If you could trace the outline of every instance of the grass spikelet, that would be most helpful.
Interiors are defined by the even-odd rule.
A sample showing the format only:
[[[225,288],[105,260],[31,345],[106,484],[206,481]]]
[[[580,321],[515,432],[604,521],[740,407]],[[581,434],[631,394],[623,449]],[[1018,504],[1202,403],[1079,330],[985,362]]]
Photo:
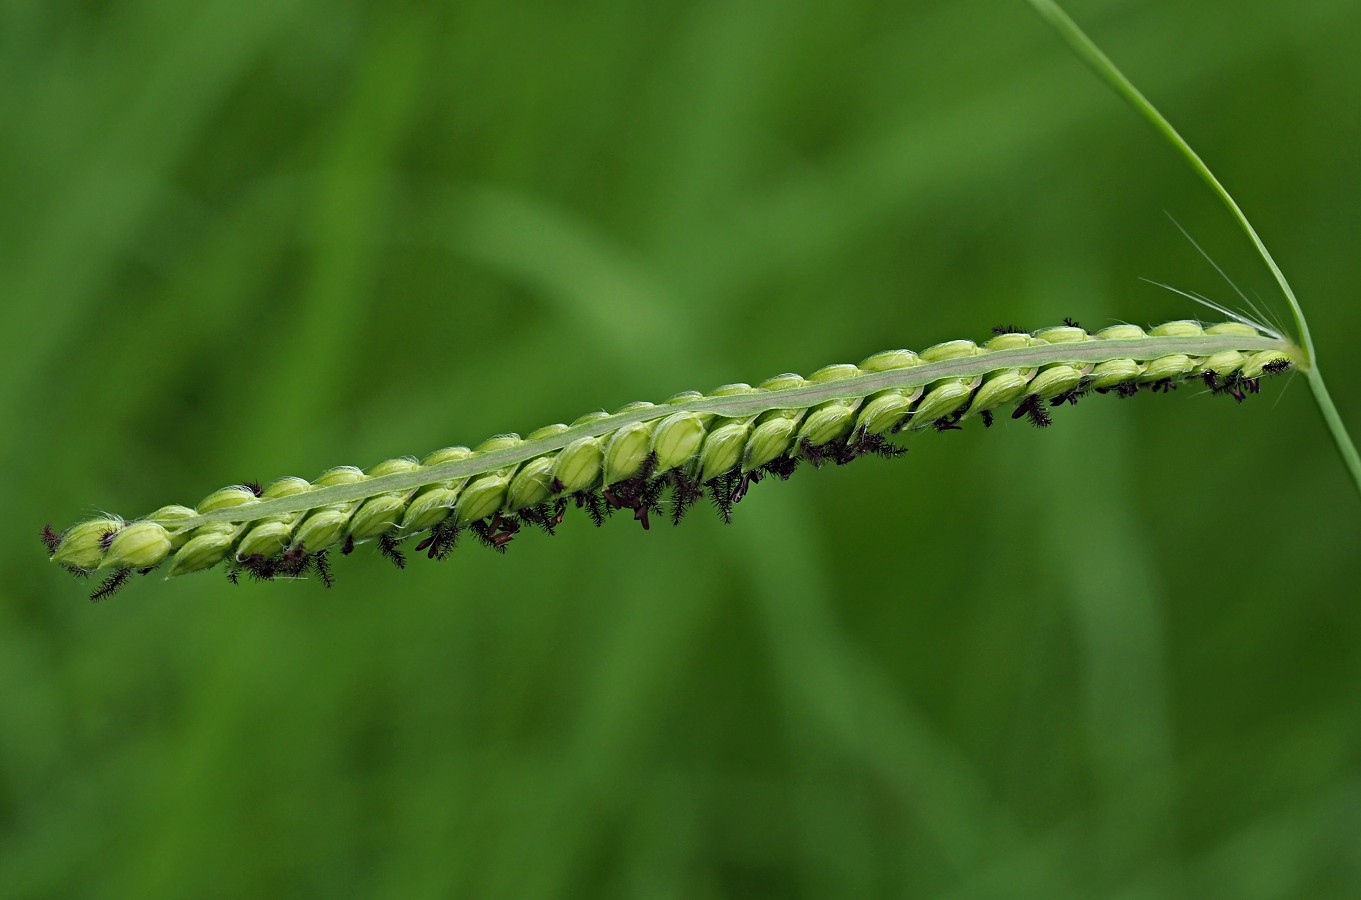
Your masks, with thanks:
[[[894,459],[907,451],[894,437],[933,431],[962,431],[975,418],[990,427],[999,408],[1046,428],[1054,407],[1074,404],[1089,393],[1130,396],[1144,385],[1161,394],[1192,378],[1240,402],[1259,392],[1261,379],[1290,370],[1299,348],[1279,337],[1234,322],[1219,327],[1181,320],[1146,330],[1124,324],[1089,334],[1070,318],[1064,325],[1028,333],[999,327],[985,344],[961,339],[936,345],[920,353],[903,350],[875,354],[859,364],[826,366],[807,377],[783,374],[753,387],[742,383],[677,395],[665,404],[639,403],[520,435],[501,434],[474,448],[450,447],[421,459],[393,458],[364,471],[347,465],[329,469],[312,481],[287,477],[266,485],[235,485],[213,492],[195,508],[171,505],[132,523],[108,515],[79,523],[61,533],[45,525],[41,538],[52,560],[78,576],[102,569],[110,573],[91,597],[102,600],[126,584],[130,573],[165,567],[168,578],[225,564],[228,580],[292,580],[313,576],[328,588],[333,584],[329,550],[348,556],[370,541],[399,570],[407,565],[399,544],[414,537],[414,551],[436,561],[449,557],[465,528],[483,545],[501,554],[530,524],[552,537],[573,507],[599,527],[615,512],[625,512],[645,530],[663,514],[676,524],[705,496],[725,524],[764,475],[787,481],[801,463],[846,465],[868,455]]]

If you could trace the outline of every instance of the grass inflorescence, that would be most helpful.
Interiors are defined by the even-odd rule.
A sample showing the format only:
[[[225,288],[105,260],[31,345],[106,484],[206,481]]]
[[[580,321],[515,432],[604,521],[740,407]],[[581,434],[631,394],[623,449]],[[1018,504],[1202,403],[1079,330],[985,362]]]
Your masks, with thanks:
[[[224,565],[229,581],[316,578],[330,587],[332,552],[347,556],[361,543],[376,542],[379,552],[400,570],[410,554],[443,561],[465,536],[501,554],[524,529],[553,534],[574,509],[598,526],[620,514],[648,529],[658,520],[679,524],[688,511],[705,500],[725,523],[754,486],[767,479],[786,480],[801,466],[844,465],[866,456],[894,458],[907,451],[892,440],[905,432],[958,430],[975,419],[990,427],[994,410],[1010,407],[1012,418],[1048,427],[1055,411],[1091,395],[1168,392],[1188,380],[1240,402],[1259,390],[1261,378],[1289,370],[1299,350],[1280,335],[1239,321],[1207,326],[1183,319],[1148,329],[1121,324],[1090,334],[1070,319],[1061,326],[1030,332],[1000,326],[986,343],[951,340],[918,353],[901,349],[875,354],[856,365],[831,365],[806,376],[784,374],[755,385],[727,384],[707,394],[686,391],[661,404],[642,402],[539,429],[528,435],[500,434],[475,447],[445,447],[423,459],[389,459],[366,470],[341,465],[311,481],[287,476],[264,486],[249,482],[216,490],[195,507],[170,505],[134,522],[106,515],[81,522],[59,534],[46,525],[40,534],[51,559],[77,576],[109,572],[90,597],[97,601],[112,595],[131,578],[163,567],[167,578]]]

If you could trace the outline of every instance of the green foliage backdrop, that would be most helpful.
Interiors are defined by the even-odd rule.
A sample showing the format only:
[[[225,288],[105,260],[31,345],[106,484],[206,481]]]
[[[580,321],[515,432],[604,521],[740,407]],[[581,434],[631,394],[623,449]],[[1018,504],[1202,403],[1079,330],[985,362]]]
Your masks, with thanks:
[[[36,530],[105,508],[132,517],[231,483],[379,461],[652,398],[1020,325],[1146,323],[1198,313],[1140,276],[1231,298],[1162,213],[1173,213],[1245,287],[1275,302],[1269,280],[1214,199],[1018,0],[362,3],[355,0],[131,0],[0,5],[0,455],[0,897],[89,897],[1349,897],[1361,892],[1361,613],[1355,558],[1361,511],[1302,384],[1275,381],[1244,407],[1194,392],[1086,402],[1043,433],[1017,423],[919,437],[905,461],[861,463],[755,488],[730,527],[698,514],[677,530],[571,518],[556,538],[524,535],[504,558],[472,546],[400,574],[366,551],[337,565],[339,582],[228,586],[218,572],[132,587],[100,607],[44,560]],[[1344,417],[1361,427],[1361,373],[1350,348],[1359,329],[1361,7],[1351,0],[1073,1],[1072,12],[1189,137],[1252,214],[1307,305]]]

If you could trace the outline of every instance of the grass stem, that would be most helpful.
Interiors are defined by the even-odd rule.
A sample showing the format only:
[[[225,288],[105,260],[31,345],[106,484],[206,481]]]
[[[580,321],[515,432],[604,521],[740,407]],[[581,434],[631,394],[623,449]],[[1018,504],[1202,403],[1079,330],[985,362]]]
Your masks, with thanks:
[[[1078,56],[1137,112],[1147,120],[1168,144],[1184,158],[1192,169],[1222,201],[1245,233],[1273,275],[1289,305],[1296,325],[1301,359],[1300,368],[1306,375],[1312,394],[1357,490],[1361,495],[1361,456],[1345,426],[1317,366],[1315,348],[1305,315],[1287,279],[1240,206],[1207,165],[1175,128],[1054,0],[1029,0],[1032,6],[1058,33]]]

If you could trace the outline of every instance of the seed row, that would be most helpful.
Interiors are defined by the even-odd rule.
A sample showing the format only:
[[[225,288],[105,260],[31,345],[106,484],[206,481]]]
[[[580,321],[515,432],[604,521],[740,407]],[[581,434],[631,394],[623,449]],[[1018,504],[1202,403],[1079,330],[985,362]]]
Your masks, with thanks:
[[[694,503],[707,495],[725,521],[753,484],[770,474],[785,480],[801,462],[843,464],[865,455],[896,456],[905,451],[888,440],[903,430],[953,430],[976,418],[990,427],[994,411],[1005,406],[1038,426],[1049,425],[1051,409],[1092,393],[1130,396],[1146,389],[1162,393],[1191,378],[1239,401],[1258,391],[1260,377],[1289,369],[1291,359],[1283,349],[1252,349],[1264,336],[1240,322],[1209,326],[1178,320],[1148,330],[1120,324],[1091,335],[1073,323],[1030,333],[1000,327],[984,345],[964,340],[938,344],[920,353],[900,349],[874,354],[857,365],[831,365],[805,376],[784,373],[755,386],[731,383],[706,394],[685,391],[662,404],[631,403],[614,413],[592,412],[569,424],[552,424],[524,436],[503,433],[475,447],[447,447],[420,459],[391,458],[364,471],[348,465],[330,469],[311,482],[290,475],[266,485],[233,485],[213,492],[195,507],[169,505],[135,522],[105,516],[80,522],[63,533],[44,528],[43,539],[53,560],[79,576],[110,569],[91,599],[108,597],[136,573],[146,574],[164,564],[167,578],[211,568],[225,562],[232,582],[243,573],[262,580],[311,574],[330,585],[329,551],[349,554],[357,544],[377,542],[380,552],[401,568],[407,560],[399,545],[419,535],[415,550],[435,559],[445,558],[465,531],[502,553],[524,525],[553,533],[571,506],[584,509],[596,524],[625,509],[645,528],[666,508],[676,524]],[[1054,352],[1042,366],[999,369],[965,378],[948,378],[795,408],[770,408],[750,416],[732,417],[685,408],[698,400],[808,388],[850,378],[1018,348],[1144,338],[1203,336],[1242,337],[1246,349],[1224,349],[1201,357],[1180,353],[1081,362]],[[556,447],[520,463],[445,480],[414,480],[417,486],[275,515],[190,526],[200,516],[395,475],[411,474],[538,442]],[[563,444],[551,440],[571,429],[623,413],[636,413],[641,420]]]

